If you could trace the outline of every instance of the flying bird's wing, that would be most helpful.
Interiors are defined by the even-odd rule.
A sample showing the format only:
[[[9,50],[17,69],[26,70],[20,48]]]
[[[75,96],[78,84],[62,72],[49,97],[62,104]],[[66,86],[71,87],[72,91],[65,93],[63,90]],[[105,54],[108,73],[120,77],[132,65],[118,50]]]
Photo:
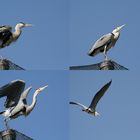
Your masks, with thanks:
[[[73,102],[69,102],[69,104],[77,105],[85,109],[86,109],[88,108],[84,105],[80,103]]]
[[[109,33],[103,36],[99,39],[97,40],[88,53],[88,55],[93,56],[94,56],[99,53],[104,51],[104,46],[111,42],[112,35],[113,34]]]
[[[89,107],[90,108],[93,110],[95,110],[97,104],[101,98],[107,90],[108,89],[112,82],[112,80],[106,84],[97,92],[92,101]]]
[[[5,102],[4,106],[7,108],[12,107],[16,105],[17,105],[18,102],[20,98],[21,94],[23,91],[25,87],[25,82],[21,80],[14,80],[16,81],[11,81],[11,82],[5,85],[0,88],[0,98],[3,97],[7,96],[6,102]]]
[[[3,45],[5,44],[7,40],[9,40],[12,35],[12,31],[11,33],[12,27],[10,26],[4,25],[6,26],[0,26],[0,46],[3,47],[5,47]]]

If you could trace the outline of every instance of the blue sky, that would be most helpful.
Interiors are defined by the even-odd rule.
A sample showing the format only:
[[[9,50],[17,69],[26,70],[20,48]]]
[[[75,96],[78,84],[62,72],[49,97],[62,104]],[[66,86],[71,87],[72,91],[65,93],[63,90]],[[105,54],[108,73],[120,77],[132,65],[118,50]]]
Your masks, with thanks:
[[[135,139],[139,139],[139,124],[138,124],[140,116],[139,107],[140,106],[139,99],[139,66],[138,62],[140,49],[138,44],[139,38],[139,31],[140,19],[139,20],[140,7],[139,9],[140,1],[136,0],[131,1],[121,0],[114,1],[110,0],[103,1],[99,0],[69,0],[38,0],[22,1],[15,0],[10,2],[7,0],[1,2],[0,17],[1,18],[0,25],[11,25],[14,27],[16,23],[21,22],[33,23],[33,27],[23,29],[23,33],[17,42],[6,48],[0,50],[1,56],[8,59],[22,67],[31,71],[9,72],[0,72],[1,79],[0,84],[1,86],[12,80],[19,79],[24,79],[27,83],[27,87],[31,85],[33,86],[31,93],[37,88],[43,86],[47,83],[49,86],[38,98],[38,102],[36,107],[28,118],[21,117],[10,122],[11,127],[37,140],[47,139],[54,140],[68,140],[70,135],[70,140],[94,140],[92,139],[103,140],[114,139],[112,140],[125,139],[130,140]],[[65,71],[69,66],[78,65],[83,65],[97,63],[103,61],[103,55],[101,54],[93,58],[88,56],[87,53],[96,40],[103,35],[110,32],[116,27],[123,24],[127,25],[121,30],[121,35],[115,47],[108,52],[109,57],[120,64],[128,68],[131,71],[125,72],[118,71],[108,72],[86,72],[79,72],[81,71],[71,72]],[[98,105],[97,109],[101,116],[96,118],[84,113],[77,107],[68,105],[69,100],[72,101],[78,101],[88,106],[95,93],[111,79],[113,80],[112,84],[106,94]],[[1,116],[0,121],[1,130],[3,130],[3,120]],[[3,99],[0,99],[1,109],[2,111]],[[29,100],[31,100],[32,94],[29,95]]]
[[[95,117],[81,111],[81,108],[77,107],[78,106],[69,105],[70,115],[70,140],[86,140],[84,139],[91,140],[95,139],[98,140],[103,140],[114,139],[112,140],[125,139],[129,140],[136,139],[140,138],[139,130],[140,128],[139,123],[140,113],[139,108],[140,104],[139,99],[140,99],[139,88],[139,83],[140,75],[132,75],[131,72],[124,73],[120,72],[116,73],[112,72],[107,73],[105,72],[83,72],[71,72],[70,77],[70,101],[74,101],[82,103],[87,106],[90,104],[93,97],[100,88],[105,84],[112,79],[112,83],[110,87],[105,94],[101,99],[97,106],[97,112],[99,112],[101,116],[99,117]]]
[[[125,24],[127,25],[122,29],[120,38],[116,44],[116,46],[109,51],[108,54],[109,57],[117,62],[122,65],[123,65],[131,70],[134,69],[136,70],[138,68],[137,63],[139,56],[139,52],[140,50],[138,45],[139,35],[139,28],[140,22],[139,15],[140,11],[139,4],[140,6],[140,1],[136,0],[130,1],[123,0],[125,1],[117,0],[118,1],[107,0],[104,1],[100,0],[87,0],[89,1],[81,0],[71,0],[70,5],[70,60],[70,66],[76,65],[95,64],[93,63],[101,62],[104,58],[102,54],[98,55],[95,57],[91,57],[87,55],[87,53],[98,38],[102,37],[101,36],[110,32],[116,27]]]
[[[33,27],[23,29],[22,35],[18,40],[17,42],[13,44],[9,47],[0,50],[0,54],[5,58],[10,59],[11,61],[28,70],[35,70],[40,69],[38,70],[53,69],[64,69],[68,68],[68,58],[67,60],[68,52],[67,50],[68,46],[68,1],[64,0],[38,0],[34,1],[32,0],[28,1],[26,0],[21,2],[17,0],[11,1],[6,0],[1,2],[2,7],[0,9],[0,16],[1,22],[0,20],[0,25],[10,25],[14,27],[18,22],[25,22],[30,23],[34,25]]]
[[[32,95],[36,89],[43,86],[47,84],[49,85],[48,88],[38,95],[37,100],[38,98],[37,103],[34,109],[28,117],[20,117],[15,120],[11,120],[9,124],[11,128],[19,131],[36,140],[49,139],[54,140],[61,139],[59,140],[64,140],[68,139],[68,133],[69,135],[68,128],[69,123],[68,120],[68,100],[69,90],[68,79],[69,81],[68,72],[66,71],[40,71],[39,73],[34,71],[26,72],[8,72],[9,76],[7,76],[7,73],[3,72],[0,73],[1,80],[0,82],[0,86],[4,85],[12,80],[19,79],[26,81],[26,88],[30,86],[34,87],[33,88],[30,93],[29,95],[28,102],[30,104],[32,100]],[[0,116],[0,130],[4,130],[3,118],[4,117]],[[3,106],[4,102],[4,98],[0,100],[0,109],[1,111],[5,108]]]

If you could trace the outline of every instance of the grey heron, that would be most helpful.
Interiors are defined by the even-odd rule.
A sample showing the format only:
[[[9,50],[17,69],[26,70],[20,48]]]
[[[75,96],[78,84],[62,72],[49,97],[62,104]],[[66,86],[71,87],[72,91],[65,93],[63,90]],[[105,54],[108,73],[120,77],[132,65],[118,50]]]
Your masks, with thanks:
[[[118,27],[113,30],[112,32],[102,36],[102,37],[97,40],[88,53],[89,56],[94,56],[100,53],[101,52],[103,52],[106,60],[108,59],[107,56],[107,52],[110,48],[114,47],[120,35],[120,31],[125,25],[125,24],[123,25]]]
[[[4,107],[5,105],[6,110],[1,112],[0,113],[0,114],[4,116],[4,119],[7,130],[8,128],[8,121],[12,119],[14,119],[22,115],[27,116],[30,114],[30,113],[34,108],[36,104],[37,100],[37,95],[46,88],[49,86],[47,85],[43,87],[39,88],[34,92],[33,97],[32,103],[29,105],[27,105],[27,99],[26,101],[27,96],[30,91],[32,87],[30,87],[25,90],[24,91],[25,86],[25,82],[21,80],[14,80],[4,86],[0,88],[0,97],[5,97],[5,96],[7,97]]]
[[[111,84],[112,82],[112,80],[110,81],[101,88],[95,95],[92,100],[91,105],[90,103],[89,107],[86,106],[80,103],[76,102],[70,102],[70,104],[77,105],[81,107],[82,107],[82,111],[87,112],[87,113],[92,115],[95,116],[101,115],[96,111],[96,107],[98,103],[101,98],[105,93]]]
[[[33,25],[29,24],[28,24],[21,22],[19,23],[15,26],[15,30],[16,31],[12,32],[12,27],[8,25],[6,25],[0,26],[0,48],[3,48],[8,46],[13,42],[14,42],[18,39],[22,32],[21,28],[22,29],[24,27],[29,27]]]

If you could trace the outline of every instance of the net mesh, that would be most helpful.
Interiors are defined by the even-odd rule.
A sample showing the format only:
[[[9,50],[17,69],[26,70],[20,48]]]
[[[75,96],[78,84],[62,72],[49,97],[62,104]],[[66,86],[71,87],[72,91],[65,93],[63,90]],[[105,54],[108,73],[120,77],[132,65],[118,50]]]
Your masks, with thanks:
[[[0,59],[0,70],[25,70],[23,68],[15,64],[9,60],[7,59]]]
[[[33,140],[33,139],[29,137],[24,134],[21,133],[15,130],[11,129],[9,130],[7,130],[0,132],[0,140]],[[14,135],[14,136],[13,137],[13,135]],[[3,138],[2,139],[2,137],[3,137]]]
[[[111,60],[107,60],[96,64],[88,65],[76,66],[72,66],[68,69],[73,70],[128,70],[128,69],[121,65]]]

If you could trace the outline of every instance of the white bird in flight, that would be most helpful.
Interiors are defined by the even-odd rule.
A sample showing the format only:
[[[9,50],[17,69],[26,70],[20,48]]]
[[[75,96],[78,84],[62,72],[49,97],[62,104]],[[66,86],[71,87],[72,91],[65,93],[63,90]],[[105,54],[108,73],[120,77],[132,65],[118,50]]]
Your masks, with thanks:
[[[96,94],[92,100],[91,105],[90,103],[89,107],[86,106],[80,103],[76,102],[70,102],[70,104],[77,105],[81,107],[82,107],[82,111],[87,112],[87,113],[92,115],[95,116],[101,115],[96,111],[96,107],[98,103],[101,98],[105,93],[111,84],[112,83],[112,79],[111,81],[104,85]]]

